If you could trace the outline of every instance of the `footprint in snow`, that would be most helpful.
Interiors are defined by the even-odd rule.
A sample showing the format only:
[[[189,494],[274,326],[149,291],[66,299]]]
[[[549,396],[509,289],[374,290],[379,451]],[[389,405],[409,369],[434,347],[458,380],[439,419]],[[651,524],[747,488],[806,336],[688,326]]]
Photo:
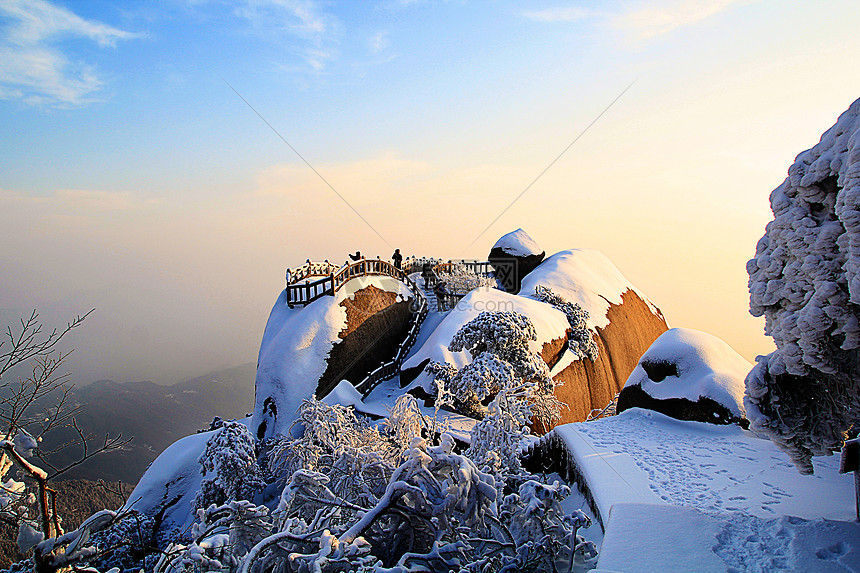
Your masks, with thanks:
[[[848,546],[843,542],[839,542],[829,547],[820,549],[816,553],[817,557],[822,560],[829,560],[833,561],[837,560],[848,552]]]

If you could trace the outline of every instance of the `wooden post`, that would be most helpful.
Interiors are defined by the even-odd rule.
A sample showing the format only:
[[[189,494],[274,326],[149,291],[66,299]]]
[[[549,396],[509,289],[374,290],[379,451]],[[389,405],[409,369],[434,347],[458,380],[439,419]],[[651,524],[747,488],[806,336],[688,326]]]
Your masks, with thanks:
[[[855,497],[857,520],[860,521],[860,438],[856,438],[851,440],[846,441],[842,449],[842,453],[839,473],[846,473],[853,472],[855,484]]]

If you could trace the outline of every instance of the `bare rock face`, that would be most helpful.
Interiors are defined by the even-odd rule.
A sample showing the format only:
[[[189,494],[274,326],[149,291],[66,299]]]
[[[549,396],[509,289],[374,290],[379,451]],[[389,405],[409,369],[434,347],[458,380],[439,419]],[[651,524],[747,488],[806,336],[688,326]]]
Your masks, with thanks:
[[[394,278],[370,276],[352,279],[333,296],[324,296],[303,307],[290,308],[286,303],[286,293],[282,291],[271,312],[261,343],[255,383],[255,406],[251,425],[252,433],[260,440],[288,433],[303,400],[312,396],[322,398],[345,379],[356,383],[384,361],[392,358],[398,345],[404,339],[411,317],[408,300],[413,295],[404,284]]]
[[[488,259],[494,269],[496,277],[500,279],[507,292],[516,293],[520,290],[522,279],[539,265],[545,257],[545,251],[521,228],[502,236],[495,244],[491,250]]]
[[[338,336],[342,340],[333,346],[327,361],[327,368],[319,380],[316,394],[317,398],[325,397],[341,380],[348,380],[354,384],[359,382],[368,374],[383,362],[391,359],[408,332],[411,316],[409,301],[404,300],[395,293],[383,290],[371,285],[356,292],[353,297],[342,301],[339,305],[345,308],[347,317],[346,324]]]
[[[609,322],[605,326],[596,328],[595,340],[600,351],[596,360],[583,359],[573,361],[562,368],[553,368],[553,379],[562,385],[556,388],[555,393],[558,399],[568,405],[557,424],[584,421],[592,410],[605,407],[624,386],[625,382],[636,367],[640,357],[659,336],[669,328],[661,312],[653,310],[634,290],[628,290],[621,295],[622,304],[610,304],[606,316]],[[544,344],[542,356],[550,367],[562,366],[558,363],[567,340],[559,339]],[[543,433],[547,429],[535,428],[538,432]]]

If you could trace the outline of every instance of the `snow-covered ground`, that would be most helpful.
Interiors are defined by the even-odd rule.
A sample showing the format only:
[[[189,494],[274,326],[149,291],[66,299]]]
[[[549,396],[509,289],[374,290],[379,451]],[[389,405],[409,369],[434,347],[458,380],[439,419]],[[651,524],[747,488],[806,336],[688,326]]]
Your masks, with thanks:
[[[600,571],[860,571],[860,523],[852,521],[855,516],[853,476],[838,473],[838,456],[815,458],[816,475],[802,476],[783,452],[772,443],[734,425],[724,426],[677,420],[656,412],[635,408],[610,418],[558,427],[543,440],[561,438],[588,486],[605,528],[599,563]]]

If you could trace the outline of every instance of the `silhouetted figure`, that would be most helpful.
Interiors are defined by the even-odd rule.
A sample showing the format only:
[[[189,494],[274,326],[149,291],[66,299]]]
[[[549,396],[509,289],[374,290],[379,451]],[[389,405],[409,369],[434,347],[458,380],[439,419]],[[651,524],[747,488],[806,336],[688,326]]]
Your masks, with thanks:
[[[422,266],[422,270],[421,275],[424,282],[424,288],[430,288],[433,276],[433,272],[431,263],[429,261],[425,261]]]
[[[353,261],[358,261],[362,259],[363,258],[359,250],[353,255],[354,254],[349,254],[350,259]]]
[[[400,252],[399,248],[397,248],[392,256],[392,258],[394,265],[397,269],[401,269],[402,261],[403,258]]]
[[[434,290],[437,300],[437,309],[440,311],[444,311],[448,310],[446,297],[449,293],[445,282],[440,282],[435,286]]]

